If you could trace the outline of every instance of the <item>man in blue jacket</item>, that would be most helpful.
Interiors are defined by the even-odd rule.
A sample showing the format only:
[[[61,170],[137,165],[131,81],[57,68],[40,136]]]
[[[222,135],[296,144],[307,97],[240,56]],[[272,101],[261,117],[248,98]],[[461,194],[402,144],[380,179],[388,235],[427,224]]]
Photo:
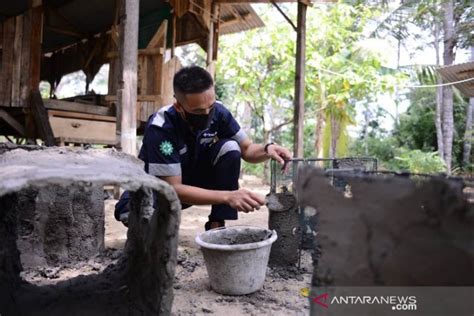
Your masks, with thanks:
[[[265,145],[252,143],[229,111],[221,102],[216,100],[213,79],[205,69],[195,66],[183,68],[174,75],[173,85],[176,102],[162,108],[151,116],[147,123],[139,158],[145,162],[145,171],[164,180],[174,187],[184,208],[193,205],[212,205],[211,213],[205,226],[205,230],[225,226],[225,220],[234,220],[238,218],[237,211],[252,212],[264,204],[264,197],[245,189],[240,189],[238,184],[241,158],[250,163],[260,163],[272,158],[283,164],[285,159],[291,159],[291,153],[281,146],[271,143]],[[116,206],[115,216],[126,224],[128,213],[128,192],[125,192]]]

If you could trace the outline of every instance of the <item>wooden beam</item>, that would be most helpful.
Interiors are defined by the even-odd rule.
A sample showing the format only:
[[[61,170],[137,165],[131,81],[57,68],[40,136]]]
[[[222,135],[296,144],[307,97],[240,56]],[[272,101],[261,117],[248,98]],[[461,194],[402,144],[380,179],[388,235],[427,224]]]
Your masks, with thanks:
[[[162,96],[160,95],[138,95],[137,98],[138,101],[148,101],[161,102],[162,100]],[[105,101],[113,102],[118,100],[118,97],[114,95],[107,95],[105,96],[104,97]]]
[[[137,104],[137,64],[138,42],[139,0],[124,0],[121,17],[123,17],[120,24],[120,45],[119,49],[120,55],[120,75],[119,88],[117,92],[118,98],[118,107],[117,128],[116,132],[120,135],[120,146],[123,152],[136,156],[136,135],[137,121],[136,123],[137,112],[136,108]],[[148,47],[153,47],[151,41]],[[165,29],[167,24],[163,22]]]
[[[32,93],[31,107],[35,121],[43,140],[45,141],[45,146],[54,146],[55,144],[54,135],[50,124],[48,118],[47,112],[42,99],[39,91],[35,89]]]
[[[86,119],[88,120],[99,121],[116,122],[116,117],[114,116],[104,116],[100,115],[90,114],[75,112],[64,111],[54,110],[48,110],[47,112],[49,117],[58,117],[73,118]]]
[[[31,52],[30,48],[31,46],[31,42],[30,37],[32,24],[31,23],[32,12],[33,11],[29,10],[23,14],[23,36],[21,48],[22,48],[21,55],[21,63],[20,86],[20,98],[21,106],[25,108],[29,106],[31,89],[30,84],[30,68],[31,58],[30,56]],[[30,116],[27,120],[27,131],[29,131],[29,136],[27,137],[33,136],[34,126],[30,126],[29,123],[33,121]]]
[[[166,48],[166,35],[168,27],[168,21],[164,20],[152,38],[147,46],[147,48],[154,48],[159,47],[163,40],[165,42],[164,44]]]
[[[275,1],[271,1],[272,4],[280,13],[287,21],[292,27],[294,31],[297,31],[297,28],[293,22],[286,14],[278,5]]]
[[[304,103],[305,77],[305,58],[306,36],[306,17],[307,5],[301,2],[298,2],[297,31],[296,56],[295,83],[295,93],[294,116],[294,143],[293,152],[295,157],[302,158],[304,153],[303,151],[304,131],[304,112],[305,114]]]
[[[213,47],[213,59],[217,62],[218,57],[219,39],[221,23],[220,17],[221,15],[221,5],[219,4],[215,4],[216,8],[216,12],[214,16],[218,18],[214,21],[214,31],[213,42],[214,40]]]
[[[214,59],[214,51],[215,45],[214,41],[216,34],[215,29],[216,31],[216,24],[213,20],[213,17],[219,16],[218,13],[218,6],[214,1],[212,4],[212,12],[210,20],[210,24],[208,27],[209,31],[208,35],[207,50],[207,56],[206,63],[208,72],[210,73],[213,78],[215,78],[215,65],[216,63]]]
[[[15,36],[13,44],[14,55],[13,58],[12,86],[11,93],[11,107],[18,107],[22,105],[20,94],[20,90],[21,70],[22,66],[21,61],[21,56],[22,50],[21,46],[23,37],[23,15],[16,16]]]
[[[138,51],[138,55],[163,55],[164,53],[164,49],[161,47],[157,48],[153,48],[139,49]],[[110,59],[111,58],[115,58],[119,57],[119,53],[117,52],[110,52],[108,53],[107,53],[106,57]]]
[[[177,22],[176,24],[177,19],[176,14],[177,13],[173,12],[172,19],[172,28],[171,51],[171,57],[172,59],[175,55],[176,41],[176,28]]]
[[[2,58],[1,63],[2,63],[0,75],[0,105],[7,106],[11,106],[12,79],[14,59],[14,49],[15,29],[16,21],[15,17],[7,19],[3,21],[3,41]]]
[[[60,100],[48,99],[44,99],[43,101],[45,108],[49,109],[85,113],[95,115],[110,116],[114,116],[115,114],[111,108],[103,106],[86,104],[82,103]]]
[[[43,7],[41,6],[31,8],[31,37],[30,56],[31,60],[30,65],[30,83],[31,91],[35,91],[39,89],[40,78],[41,56],[42,33],[43,21]]]
[[[2,109],[0,109],[0,118],[4,120],[7,124],[17,131],[22,137],[26,136],[26,131],[24,127],[12,116],[9,113]]]

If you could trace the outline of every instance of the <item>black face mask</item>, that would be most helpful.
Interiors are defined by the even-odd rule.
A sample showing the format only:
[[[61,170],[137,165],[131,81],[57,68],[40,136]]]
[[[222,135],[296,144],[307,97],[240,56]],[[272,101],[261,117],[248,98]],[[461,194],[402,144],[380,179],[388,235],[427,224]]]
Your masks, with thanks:
[[[193,129],[194,130],[203,130],[207,128],[208,126],[209,119],[213,117],[212,116],[214,109],[211,109],[210,113],[208,114],[195,114],[184,111],[185,115],[185,118],[188,123]]]

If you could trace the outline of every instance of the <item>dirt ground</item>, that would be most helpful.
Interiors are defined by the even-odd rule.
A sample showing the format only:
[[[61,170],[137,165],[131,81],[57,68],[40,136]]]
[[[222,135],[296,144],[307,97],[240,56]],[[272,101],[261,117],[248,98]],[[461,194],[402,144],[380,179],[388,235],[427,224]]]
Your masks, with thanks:
[[[173,315],[201,315],[205,314],[226,315],[304,315],[309,314],[309,304],[307,299],[300,294],[301,289],[310,287],[312,268],[310,254],[303,252],[301,259],[301,269],[292,268],[288,269],[276,269],[268,268],[265,283],[262,289],[252,294],[241,296],[227,296],[216,293],[211,290],[203,257],[201,252],[194,240],[195,236],[204,230],[204,224],[210,211],[210,206],[200,206],[183,210],[179,235],[178,262],[175,275]],[[82,274],[98,273],[107,265],[116,261],[126,242],[126,228],[113,218],[113,210],[116,200],[109,199],[105,201],[105,245],[106,249],[104,253],[88,261],[59,267],[46,267],[23,272],[23,278],[33,283],[40,284],[50,284]],[[227,222],[227,226],[234,225],[250,225],[268,228],[268,209],[264,207],[254,213],[246,214],[239,214],[239,220]],[[251,177],[244,177],[241,186],[266,196],[269,191],[269,187],[261,184],[259,179]]]

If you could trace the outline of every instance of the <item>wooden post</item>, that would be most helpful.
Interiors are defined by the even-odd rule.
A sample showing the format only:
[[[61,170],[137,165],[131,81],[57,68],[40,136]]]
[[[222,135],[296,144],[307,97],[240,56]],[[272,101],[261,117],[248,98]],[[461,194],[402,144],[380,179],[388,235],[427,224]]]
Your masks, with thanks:
[[[118,111],[119,115],[117,121],[121,123],[117,127],[117,131],[120,135],[120,146],[122,151],[132,155],[136,155],[136,120],[137,112],[136,108],[137,102],[137,69],[138,37],[139,5],[139,0],[122,0],[122,17],[120,23],[120,45],[119,49],[120,63],[120,76],[118,94]]]
[[[39,90],[40,77],[41,57],[42,32],[43,22],[43,8],[40,1],[33,1],[33,6],[31,9],[31,25],[30,56],[30,86],[33,91]]]
[[[41,136],[44,141],[46,146],[55,146],[55,141],[54,136],[49,120],[48,115],[41,96],[39,90],[33,90],[31,94],[31,99],[30,103],[31,107],[31,111],[38,130]]]
[[[305,54],[306,32],[306,17],[307,5],[300,0],[298,3],[297,30],[296,61],[295,82],[295,93],[294,116],[294,157],[303,158],[304,123],[304,100],[305,78]]]
[[[1,60],[2,65],[0,75],[0,106],[4,106],[7,107],[11,106],[12,78],[13,73],[14,57],[14,49],[15,31],[16,21],[15,17],[7,18],[3,23],[3,46]]]
[[[26,70],[22,70],[20,81],[20,99],[29,106],[25,110],[25,121],[28,143],[36,143],[37,131],[41,131],[44,140],[47,146],[54,146],[54,138],[51,140],[52,132],[45,133],[41,125],[47,123],[38,121],[37,109],[35,109],[31,101],[38,97],[41,99],[39,92],[42,41],[43,29],[43,11],[42,0],[29,0],[30,9],[24,14],[23,21],[23,31],[22,52],[21,56],[22,62],[22,67]],[[32,96],[37,92],[38,96]]]
[[[218,4],[214,2],[212,4],[212,8],[209,27],[209,32],[207,46],[207,57],[206,64],[208,72],[209,72],[214,79],[215,75],[215,62],[214,58],[215,54],[214,50],[215,46],[215,41],[214,41],[216,34],[215,35],[216,26],[217,22],[218,24],[218,19],[216,22],[215,20],[218,15]]]
[[[12,88],[11,91],[11,106],[16,107],[21,106],[20,93],[20,89],[21,67],[22,67],[21,60],[21,47],[23,35],[23,16],[21,15],[16,17],[15,36],[13,46],[14,55],[13,58]]]

